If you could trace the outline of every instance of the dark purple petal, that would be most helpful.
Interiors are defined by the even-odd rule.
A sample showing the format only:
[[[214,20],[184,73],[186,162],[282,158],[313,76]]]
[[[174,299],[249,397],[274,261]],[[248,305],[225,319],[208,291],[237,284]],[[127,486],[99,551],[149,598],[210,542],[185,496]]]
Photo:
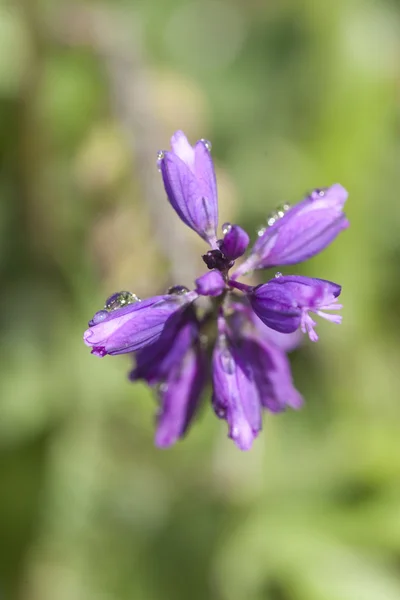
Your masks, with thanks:
[[[92,325],[84,334],[84,340],[87,346],[93,347],[93,353],[99,356],[103,356],[107,354],[121,354],[136,351],[157,341],[160,337],[165,327],[172,319],[180,317],[180,313],[182,308],[195,300],[198,296],[196,292],[190,292],[181,296],[158,296],[111,311],[108,317],[100,322]]]
[[[294,332],[300,327],[301,319],[301,309],[295,304],[290,292],[283,287],[274,285],[274,282],[269,282],[262,286],[258,286],[249,297],[253,309],[256,315],[269,327],[279,332],[286,334]]]
[[[249,295],[249,299],[255,313],[267,326],[282,333],[294,332],[300,326],[303,332],[307,332],[312,341],[316,341],[318,338],[314,330],[315,323],[308,314],[309,310],[326,319],[337,323],[341,322],[341,316],[329,314],[323,311],[339,310],[342,306],[337,303],[337,297],[342,293],[339,285],[326,280],[297,276],[281,276],[253,289]]]
[[[198,324],[193,315],[188,315],[184,314],[178,322],[168,323],[164,329],[162,334],[156,342],[136,353],[135,359],[136,365],[130,375],[131,381],[143,379],[151,385],[164,382],[172,369],[175,365],[180,363],[186,353],[199,337],[199,329]]]
[[[180,363],[175,364],[165,382],[161,385],[160,394],[160,410],[155,438],[155,444],[159,447],[169,447],[184,435],[196,412],[206,380],[206,373],[204,357],[198,349],[190,348]]]
[[[244,254],[249,244],[249,237],[246,231],[237,225],[230,225],[230,223],[227,227],[227,232],[224,237],[219,247],[222,253],[229,259],[234,260],[238,258]]]
[[[243,338],[241,346],[241,352],[247,359],[252,369],[254,381],[258,389],[261,404],[270,411],[275,413],[284,410],[287,406],[297,409],[302,406],[303,400],[298,391],[294,388],[291,373],[290,364],[285,354],[275,345],[262,340],[258,338]]]
[[[208,296],[218,296],[225,290],[226,286],[223,276],[219,270],[213,270],[206,273],[200,277],[196,279],[196,292],[201,295]]]
[[[216,180],[212,158],[205,142],[200,140],[193,149],[190,145],[182,131],[177,131],[171,139],[172,152],[163,152],[158,162],[169,201],[181,219],[211,245],[216,247],[216,231],[218,220],[218,210]]]
[[[343,211],[343,207],[348,195],[346,190],[339,183],[323,190],[316,190],[304,200],[286,212],[284,216],[275,220],[256,241],[248,258],[238,269],[235,273],[235,278],[245,273],[255,269],[275,267],[279,265],[289,265],[301,262],[317,254],[330,244],[340,232],[348,227],[349,223]]]

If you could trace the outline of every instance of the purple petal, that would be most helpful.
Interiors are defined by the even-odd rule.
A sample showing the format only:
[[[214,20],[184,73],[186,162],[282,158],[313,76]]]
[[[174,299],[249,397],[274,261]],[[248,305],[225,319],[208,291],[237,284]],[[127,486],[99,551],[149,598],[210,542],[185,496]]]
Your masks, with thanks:
[[[276,220],[256,241],[249,257],[238,269],[235,273],[235,277],[255,269],[275,267],[275,266],[296,264],[309,258],[320,252],[332,242],[340,232],[350,226],[343,212],[343,207],[348,195],[346,190],[338,183],[326,189],[315,191],[304,200],[286,212],[284,216]]]
[[[155,444],[159,447],[169,447],[184,435],[194,416],[199,403],[206,379],[205,361],[199,350],[190,349],[183,358],[181,362],[175,364],[164,384],[164,389],[160,393],[161,409],[159,414],[155,440]]]
[[[206,296],[219,296],[225,290],[226,286],[223,276],[219,270],[213,270],[206,273],[200,277],[196,279],[196,292],[201,295]]]
[[[188,319],[183,315],[179,322],[166,325],[160,338],[153,344],[137,352],[135,358],[136,366],[130,375],[131,381],[143,379],[151,385],[164,382],[174,366],[180,363],[186,353],[199,337],[199,327],[197,322],[193,317]]]
[[[263,406],[270,411],[275,413],[283,410],[288,406],[297,409],[301,407],[303,402],[302,397],[293,385],[291,373],[290,364],[284,352],[274,345],[262,340],[248,338],[243,340],[242,349],[242,353],[248,357],[249,362],[252,366],[253,375],[255,383],[259,391],[260,401]]]
[[[260,406],[257,400],[258,394],[257,389],[243,370],[228,347],[224,337],[220,336],[214,349],[212,365],[213,371],[213,404],[217,415],[227,420],[229,428],[229,435],[241,450],[249,450],[258,432],[258,425],[257,412]]]
[[[220,245],[220,250],[228,259],[235,260],[244,254],[248,246],[249,242],[249,237],[246,231],[237,225],[232,225],[228,224],[228,230],[223,239]]]
[[[194,149],[190,144],[185,135],[182,131],[178,130],[172,135],[170,142],[172,152],[182,160],[189,168],[194,173],[195,157],[195,153]]]
[[[218,210],[216,181],[213,163],[210,153],[205,142],[199,141],[193,149],[182,132],[178,131],[174,135],[171,140],[172,151],[163,153],[159,161],[165,189],[170,203],[184,223],[198,233],[202,238],[213,246],[216,246],[216,231],[218,220]]]
[[[291,333],[281,333],[265,325],[260,319],[256,317],[254,323],[259,333],[260,338],[271,344],[272,344],[285,353],[289,353],[298,347],[302,341],[303,337],[301,332],[299,329]]]
[[[300,327],[301,319],[301,309],[297,307],[289,291],[283,287],[275,285],[273,280],[254,289],[253,293],[249,295],[250,302],[255,313],[267,326],[279,332],[286,334],[294,332]]]
[[[100,356],[108,354],[121,354],[136,351],[157,341],[160,337],[167,323],[175,318],[179,319],[182,308],[195,300],[198,296],[196,292],[190,292],[181,296],[158,296],[111,311],[108,317],[100,322],[92,325],[84,334],[84,340],[87,345],[93,348],[93,353]]]
[[[206,202],[205,203],[207,213],[208,225],[215,237],[218,223],[218,205],[217,184],[214,166],[210,151],[205,141],[201,140],[195,144],[195,159],[194,170],[202,195]]]

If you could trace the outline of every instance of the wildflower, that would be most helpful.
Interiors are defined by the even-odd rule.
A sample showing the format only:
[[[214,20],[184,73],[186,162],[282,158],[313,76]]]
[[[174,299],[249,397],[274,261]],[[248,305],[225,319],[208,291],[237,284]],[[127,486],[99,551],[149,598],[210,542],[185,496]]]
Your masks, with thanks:
[[[192,147],[183,133],[178,130],[171,139],[171,150],[159,152],[158,163],[169,202],[180,218],[209,244],[210,248],[202,257],[209,270],[196,279],[194,291],[180,285],[174,286],[165,294],[142,301],[129,292],[120,292],[110,297],[89,323],[83,339],[95,355],[133,353],[135,364],[130,376],[131,381],[144,380],[156,391],[159,404],[155,441],[160,448],[170,446],[185,434],[194,418],[208,380],[212,383],[212,405],[217,416],[227,421],[229,436],[241,450],[248,450],[262,428],[262,412],[278,413],[288,408],[299,409],[304,401],[293,384],[287,353],[298,345],[302,333],[307,333],[311,341],[317,341],[316,324],[310,313],[336,323],[341,323],[341,317],[334,312],[342,309],[337,300],[341,292],[341,286],[326,280],[299,276],[284,276],[279,273],[265,283],[251,287],[237,279],[254,270],[298,263],[320,252],[349,224],[342,210],[348,194],[340,184],[315,190],[296,206],[283,205],[270,216],[245,261],[231,273],[237,259],[245,253],[249,244],[249,235],[238,225],[226,223],[222,226],[222,238],[217,235],[218,218],[217,189],[210,143],[202,139]],[[196,302],[200,296],[208,298],[210,308],[198,307]]]

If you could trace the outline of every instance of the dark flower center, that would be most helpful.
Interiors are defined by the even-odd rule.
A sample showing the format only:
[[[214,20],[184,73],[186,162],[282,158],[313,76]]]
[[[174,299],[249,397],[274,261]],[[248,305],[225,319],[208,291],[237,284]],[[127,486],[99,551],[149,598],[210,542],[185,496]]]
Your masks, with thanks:
[[[209,270],[216,269],[222,272],[226,272],[228,270],[233,266],[234,262],[226,257],[219,249],[209,250],[205,255],[202,256],[203,260],[207,266]]]

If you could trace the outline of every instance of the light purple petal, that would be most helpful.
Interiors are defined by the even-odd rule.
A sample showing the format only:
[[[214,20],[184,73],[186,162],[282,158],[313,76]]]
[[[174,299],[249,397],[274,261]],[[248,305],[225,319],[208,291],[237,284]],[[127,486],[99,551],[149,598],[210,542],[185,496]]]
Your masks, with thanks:
[[[275,267],[279,265],[289,265],[301,262],[317,254],[330,244],[340,232],[349,226],[348,220],[343,212],[343,207],[347,197],[347,191],[339,184],[335,184],[327,189],[314,191],[304,200],[286,212],[284,216],[276,220],[256,241],[248,258],[238,269],[234,274],[235,278],[245,273],[255,269]]]
[[[207,217],[207,229],[215,238],[218,224],[218,205],[217,184],[214,166],[210,151],[204,141],[200,139],[195,146],[195,159],[194,172],[199,185],[200,190],[205,201],[204,205]]]
[[[216,180],[212,158],[205,142],[200,140],[193,149],[183,132],[177,131],[171,139],[172,152],[163,152],[158,162],[169,201],[183,222],[195,231],[206,241],[214,247],[216,246],[216,230],[218,222],[218,208]]]
[[[193,173],[195,172],[194,168],[195,162],[195,153],[194,149],[190,144],[185,135],[182,131],[178,130],[172,135],[170,142],[172,152],[182,160],[189,168]]]
[[[226,289],[226,285],[223,276],[219,270],[213,270],[206,273],[200,277],[196,279],[196,292],[201,295],[206,296],[219,296]]]

